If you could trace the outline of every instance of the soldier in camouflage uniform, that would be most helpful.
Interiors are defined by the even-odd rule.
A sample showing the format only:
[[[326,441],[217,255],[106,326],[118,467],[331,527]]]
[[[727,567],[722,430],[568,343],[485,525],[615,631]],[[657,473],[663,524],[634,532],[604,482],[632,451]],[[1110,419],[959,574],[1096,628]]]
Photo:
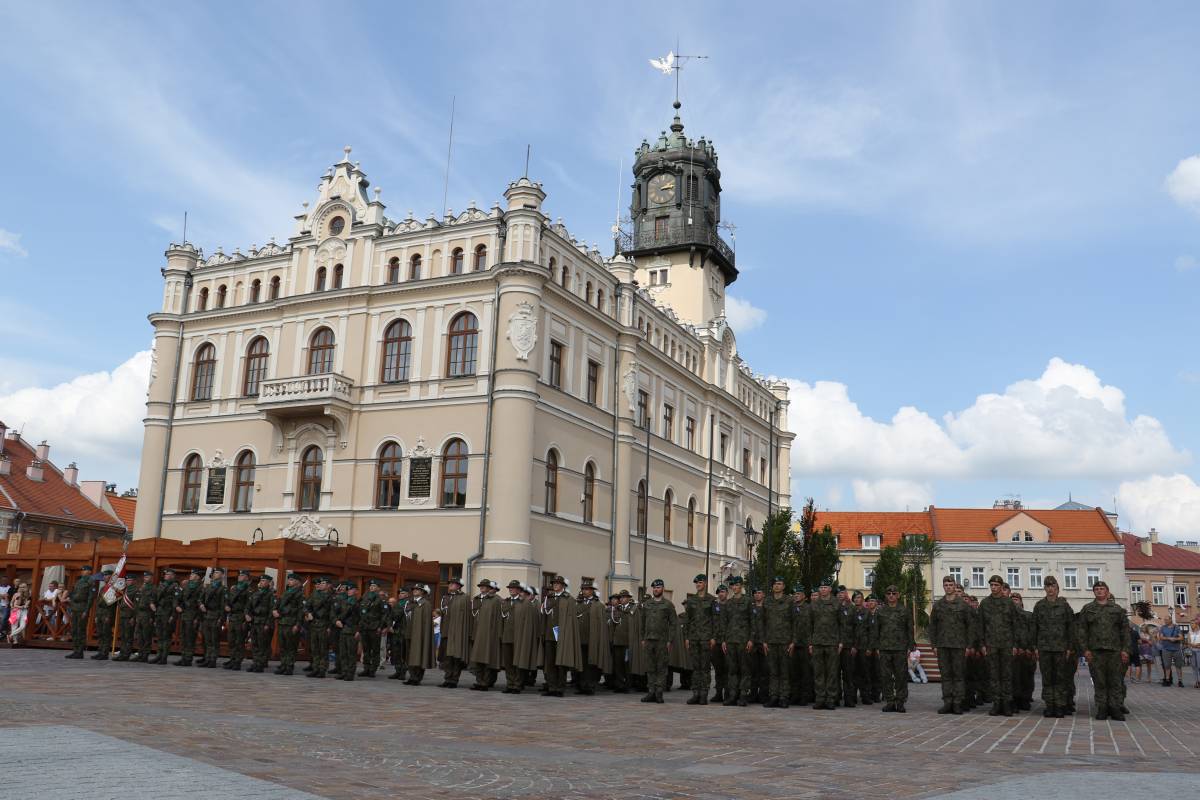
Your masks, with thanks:
[[[719,584],[716,593],[716,599],[714,603],[714,633],[713,646],[709,648],[710,661],[712,665],[714,674],[714,694],[709,700],[714,703],[724,701],[728,691],[728,665],[721,647],[723,641],[720,633],[721,629],[721,615],[724,604],[728,599],[728,587],[724,584]]]
[[[1004,596],[1004,580],[998,575],[992,575],[989,579],[990,594],[980,602],[979,607],[982,652],[987,665],[992,706],[988,715],[1012,716],[1012,666],[1016,648],[1014,642],[1016,630],[1019,624],[1017,610],[1009,598]]]
[[[157,656],[154,663],[162,665],[167,664],[177,620],[178,599],[181,590],[176,578],[175,570],[167,567],[163,572],[163,579],[157,587],[153,606],[157,641]]]
[[[762,646],[763,642],[756,637],[761,635],[762,627],[757,625],[756,621],[763,613],[763,605],[765,601],[765,593],[760,587],[754,587],[752,591],[752,605],[751,609],[752,635],[753,644],[751,654],[751,690],[749,702],[764,703],[768,700],[768,675],[766,661]]]
[[[958,593],[955,580],[947,576],[943,581],[944,597],[938,600],[933,606],[927,631],[932,645],[936,649],[942,690],[943,706],[938,710],[939,714],[963,714],[966,699],[965,676],[965,661],[967,654],[973,652],[974,626],[972,612]]]
[[[833,597],[830,581],[824,580],[820,585],[818,598],[809,605],[809,650],[812,660],[814,683],[814,710],[834,710],[837,706],[840,692],[839,675],[839,658],[842,647],[842,634],[843,614],[839,603]]]
[[[331,645],[334,656],[334,666],[328,673],[340,677],[341,673],[341,662],[340,629],[335,623],[341,619],[347,598],[347,588],[349,581],[338,582],[331,597],[329,614]]]
[[[204,649],[204,655],[197,665],[201,667],[216,668],[219,655],[221,630],[225,615],[227,593],[224,569],[217,567],[212,570],[210,583],[202,590],[200,601],[200,611],[202,615],[202,630]]]
[[[862,622],[862,613],[860,608],[854,605],[845,586],[838,586],[839,609],[842,615],[841,627],[842,647],[839,653],[840,692],[842,704],[846,707],[855,707],[857,694],[856,681],[856,659],[858,652],[859,629]],[[855,592],[856,596],[861,597],[861,593]]]
[[[72,652],[65,657],[69,659],[82,659],[87,642],[87,632],[90,613],[96,590],[92,577],[92,566],[85,564],[80,567],[80,575],[69,594],[69,600]]]
[[[359,631],[362,648],[363,668],[358,677],[374,678],[381,661],[381,637],[384,624],[385,608],[385,598],[379,590],[380,583],[376,578],[369,578],[367,582],[367,590],[358,601],[361,616]]]
[[[247,669],[248,672],[263,673],[269,663],[274,632],[274,624],[275,596],[270,575],[265,574],[260,577],[257,589],[248,600],[244,617],[249,625],[252,637],[252,666]]]
[[[319,576],[315,583],[315,589],[305,601],[304,618],[308,625],[309,664],[305,669],[309,677],[324,678],[328,667],[329,635],[333,598],[329,590],[330,580],[328,576]]]
[[[876,596],[871,593],[859,607],[859,633],[857,641],[858,652],[855,659],[856,669],[856,683],[860,702],[864,705],[871,705],[878,699],[879,687],[879,672],[878,653],[872,643],[877,639],[877,633],[874,629],[876,624],[875,614],[878,603]]]
[[[669,652],[677,624],[676,613],[672,602],[663,597],[665,585],[663,579],[655,579],[651,584],[652,596],[642,603],[641,611],[642,617],[641,643],[646,661],[648,691],[641,702],[664,703],[663,694],[669,674],[668,666]]]
[[[709,701],[708,690],[710,685],[711,667],[710,658],[712,647],[716,639],[715,598],[707,592],[707,576],[698,573],[694,579],[695,592],[684,600],[684,646],[688,653],[692,669],[691,689],[693,694],[686,703],[693,705],[707,705]]]
[[[360,636],[358,629],[361,619],[361,612],[358,606],[357,587],[351,582],[347,581],[343,583],[345,592],[337,607],[338,615],[335,619],[334,626],[338,632],[338,659],[341,680],[354,681],[358,657],[358,647]]]
[[[250,584],[250,570],[243,569],[238,571],[238,582],[228,590],[225,605],[228,629],[227,631],[228,659],[222,667],[232,670],[240,670],[245,657],[247,633],[246,607],[254,590]]]
[[[804,586],[798,584],[793,587],[793,637],[794,647],[790,662],[790,699],[793,704],[806,705],[814,702],[812,664],[809,649],[809,632],[811,627],[810,608],[806,601],[808,596]]]
[[[273,674],[281,675],[293,675],[300,638],[300,627],[305,605],[304,591],[299,576],[293,573],[287,575],[285,589],[272,613],[279,625],[280,651],[280,663]]]
[[[117,661],[129,661],[135,649],[137,628],[137,618],[136,611],[142,588],[133,575],[126,577],[126,587],[121,591],[118,603],[119,617],[118,621],[120,652],[113,660]]]
[[[178,666],[191,666],[193,662],[200,615],[199,605],[203,589],[202,580],[204,570],[193,568],[189,574],[189,580],[180,589],[175,610],[180,615],[181,623],[180,635],[181,643],[180,659],[174,664]]]
[[[157,594],[157,589],[153,583],[154,574],[148,571],[143,573],[143,579],[137,597],[135,608],[135,634],[137,642],[138,656],[135,660],[144,663],[149,663],[152,648],[155,624],[154,610]]]
[[[406,680],[408,673],[405,627],[406,619],[405,608],[409,595],[408,589],[399,586],[395,600],[389,604],[386,625],[388,632],[389,657],[393,666],[393,673],[387,677],[390,679]]]
[[[791,597],[785,593],[785,583],[783,577],[777,576],[772,580],[772,592],[764,601],[761,614],[756,615],[754,622],[760,627],[754,638],[760,641],[768,672],[768,696],[764,708],[788,708],[790,701],[790,657],[794,649],[793,638],[793,602]]]
[[[1073,674],[1068,667],[1075,661],[1075,615],[1068,602],[1059,596],[1059,584],[1052,575],[1044,578],[1045,597],[1037,602],[1033,611],[1033,646],[1042,676],[1042,698],[1045,704],[1043,717],[1062,718],[1068,706],[1068,681],[1073,682]]]
[[[119,595],[111,605],[106,602],[103,596],[105,587],[111,579],[113,569],[103,569],[101,575],[102,579],[98,583],[98,588],[96,600],[95,625],[98,644],[98,650],[91,658],[95,660],[108,660],[113,649],[113,632],[116,622],[116,616],[120,600]]]
[[[878,655],[882,686],[883,712],[893,712],[906,713],[905,705],[908,696],[907,673],[907,656],[915,645],[912,616],[910,610],[899,602],[899,590],[894,584],[884,588],[885,603],[875,611],[870,646]]]
[[[1015,644],[1018,652],[1014,659],[1013,698],[1014,709],[1027,711],[1031,709],[1035,674],[1037,665],[1034,650],[1035,646],[1033,640],[1034,626],[1032,612],[1024,609],[1022,596],[1018,593],[1010,593],[1010,599],[1017,608],[1018,624]]]
[[[1130,639],[1125,611],[1112,600],[1106,581],[1098,581],[1093,587],[1095,599],[1084,606],[1079,613],[1078,630],[1094,685],[1097,720],[1112,719],[1116,721],[1124,721],[1121,685],[1130,654]]]
[[[967,607],[971,622],[971,637],[969,649],[965,655],[966,709],[973,709],[991,700],[987,674],[987,665],[982,652],[981,628],[978,609],[978,601],[974,596],[967,594],[960,588],[959,592]]]
[[[733,593],[722,605],[719,622],[722,651],[725,657],[727,666],[727,695],[723,705],[745,707],[751,689],[752,651],[751,614],[752,602],[744,592],[743,579],[738,575],[728,579]]]

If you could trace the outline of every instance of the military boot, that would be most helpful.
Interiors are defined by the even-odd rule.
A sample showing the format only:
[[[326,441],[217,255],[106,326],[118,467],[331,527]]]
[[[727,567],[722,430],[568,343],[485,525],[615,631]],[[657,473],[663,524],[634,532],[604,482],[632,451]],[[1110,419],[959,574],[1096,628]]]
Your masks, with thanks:
[[[725,697],[723,701],[723,706],[736,706],[739,698],[739,693],[735,690],[731,689],[725,692]]]
[[[897,702],[895,706],[895,711],[899,713],[906,713],[905,703],[901,702]]]
[[[988,713],[989,716],[999,716],[1002,712],[1001,707],[1001,703],[998,701],[994,701]]]
[[[719,688],[715,690],[713,696],[708,700],[711,702],[724,702],[725,696],[725,690]]]
[[[1013,711],[1013,704],[1009,701],[1002,701],[1000,705],[1001,705],[1001,715],[1008,717],[1012,717],[1014,712]]]
[[[1099,721],[1107,720],[1109,717],[1109,713],[1105,707],[1099,707],[1096,712],[1095,719]]]
[[[952,713],[956,715],[964,715],[964,708],[961,702],[953,702]]]
[[[130,655],[122,653],[112,659],[115,661],[126,662],[130,660]]]
[[[91,660],[106,660],[110,657],[105,653],[100,651],[95,654],[91,656]]]
[[[1055,708],[1051,705],[1047,705],[1044,709],[1043,713],[1043,717],[1047,718],[1051,718],[1055,717]]]
[[[646,703],[652,703],[656,702],[656,695],[654,691],[649,691],[641,698],[641,702]]]
[[[954,713],[954,703],[948,699],[944,701],[944,702],[941,708],[936,712],[939,714],[950,714]]]
[[[654,698],[654,702],[661,704],[665,703],[663,696],[663,691],[656,691]],[[561,697],[561,692],[557,694]]]
[[[691,705],[696,705],[700,704],[700,693],[698,690],[694,690],[691,695],[691,696],[686,702],[686,704]]]
[[[783,709],[789,708],[790,702],[787,697],[782,697],[777,702],[777,707]]]
[[[890,713],[895,711],[896,709],[894,704],[889,702],[885,704],[881,709],[881,712],[886,713]]]
[[[1110,713],[1110,719],[1114,721],[1124,722],[1125,718],[1124,714],[1121,710],[1117,710]]]

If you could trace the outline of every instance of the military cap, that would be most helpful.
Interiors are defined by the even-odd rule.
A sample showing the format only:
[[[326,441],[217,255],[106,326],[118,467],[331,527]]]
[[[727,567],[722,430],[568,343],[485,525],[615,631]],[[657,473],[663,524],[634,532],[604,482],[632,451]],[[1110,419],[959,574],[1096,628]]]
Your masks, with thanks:
[[[593,579],[586,579],[581,582],[580,590],[589,589],[595,591],[596,587]]]
[[[198,567],[193,567],[195,568],[190,569],[189,574],[199,576],[203,576],[204,570]]]
[[[79,570],[83,571],[92,572],[94,568],[89,564],[82,564]]]
[[[154,573],[150,571],[143,571],[141,576],[148,578],[152,578],[154,577]]]
[[[772,584],[777,583],[786,583],[784,577],[777,575],[772,578]]]
[[[507,585],[507,588],[524,588],[520,581],[516,579],[511,579]]]
[[[706,582],[708,579],[706,575],[702,574],[698,574],[693,578],[693,583]]]
[[[898,587],[894,584],[890,584],[884,589],[885,593],[889,593],[896,592],[898,593]]]
[[[1101,587],[1107,589],[1109,588],[1106,582],[1102,580],[1099,580],[1094,583],[1092,587],[1093,589]]]
[[[1047,575],[1043,581],[1043,585],[1047,586],[1051,585],[1058,586],[1058,583],[1055,577],[1051,575]]]
[[[247,569],[240,569],[237,574],[240,576],[249,576],[251,575],[251,571]]]
[[[752,586],[751,589],[752,594],[754,594],[762,592],[763,590],[761,587],[757,586]]]
[[[722,591],[728,591],[728,587],[724,583],[720,583],[716,588],[717,593],[720,593]]]
[[[302,577],[295,573],[288,573],[285,580],[293,580],[302,581]]]
[[[556,575],[551,579],[550,584],[553,585],[557,584],[561,585],[565,587],[569,586],[569,582],[564,576]]]
[[[330,580],[329,576],[324,575],[320,575],[315,578],[315,583],[318,584],[324,583],[328,583]]]
[[[837,587],[837,592],[842,592],[847,591],[847,587],[844,585],[839,584]]]
[[[661,578],[657,578],[651,582],[651,588],[658,587],[665,587],[665,582]]]
[[[430,589],[428,585],[422,584],[417,584],[412,587],[412,591],[420,591],[426,594],[430,594]]]
[[[380,586],[380,579],[373,577],[369,577],[366,582],[367,585]]]
[[[832,587],[832,580],[828,578],[820,580],[820,586],[825,587]]]
[[[619,599],[620,596],[619,593],[613,593],[608,596],[608,600],[610,601],[614,600]]]
[[[537,587],[532,585],[528,585],[524,588],[530,595],[535,597],[539,595],[539,591]]]
[[[807,593],[805,588],[802,584],[798,583],[793,586],[793,593]]]
[[[869,601],[874,601],[878,602],[878,598],[874,593],[870,593],[872,594],[867,595],[866,600]]]
[[[273,578],[270,574],[264,573],[259,578],[260,581],[264,580],[269,582],[273,582]]]
[[[619,597],[632,597],[632,594],[626,589],[622,589],[619,593]]]
[[[460,587],[464,586],[463,585],[462,579],[457,577],[452,577],[447,580],[447,585],[456,584]]]
[[[998,583],[1002,585],[1004,584],[1004,580],[997,574],[993,574],[993,575],[989,577],[988,582],[989,585],[993,583]]]
[[[101,574],[107,576],[111,576],[115,571],[111,568],[106,568],[101,571]]]
[[[736,576],[731,576],[728,580],[728,585],[737,585],[743,583],[743,578],[740,576],[734,575]]]
[[[485,578],[477,582],[477,587],[490,587],[492,582]]]
[[[863,592],[859,590],[855,590],[851,595],[852,599],[856,597],[863,597]]]
[[[167,574],[175,574],[176,570],[171,567],[165,567],[162,571],[164,575]]]
[[[212,568],[211,572],[214,574],[218,573],[225,574],[226,570],[223,568],[218,566]]]

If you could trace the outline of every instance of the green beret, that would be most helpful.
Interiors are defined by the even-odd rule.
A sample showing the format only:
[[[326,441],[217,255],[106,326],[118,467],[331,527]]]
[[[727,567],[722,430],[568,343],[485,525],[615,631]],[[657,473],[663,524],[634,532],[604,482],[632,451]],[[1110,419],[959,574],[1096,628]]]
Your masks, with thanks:
[[[707,582],[708,579],[706,575],[702,574],[698,574],[693,578],[693,583]]]
[[[728,580],[728,585],[739,585],[743,583],[743,577],[734,575],[736,576],[731,576]]]
[[[722,591],[728,591],[728,588],[723,582],[716,587],[716,590],[718,593]]]
[[[661,587],[665,587],[665,582],[661,578],[657,578],[651,582],[651,588]]]

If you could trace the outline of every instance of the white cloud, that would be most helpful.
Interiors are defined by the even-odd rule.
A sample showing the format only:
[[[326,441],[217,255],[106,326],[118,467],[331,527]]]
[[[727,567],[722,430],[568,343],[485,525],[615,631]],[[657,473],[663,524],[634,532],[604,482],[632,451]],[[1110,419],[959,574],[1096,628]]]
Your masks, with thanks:
[[[1200,154],[1182,159],[1165,180],[1165,188],[1176,203],[1185,208],[1200,213]]]
[[[757,307],[747,301],[732,295],[726,295],[725,311],[728,322],[736,332],[741,333],[759,328],[765,323],[768,313],[765,309]]]
[[[0,228],[0,253],[6,253],[22,258],[28,255],[27,251],[20,245],[21,234],[16,233]]]
[[[1200,486],[1189,476],[1179,473],[1171,475],[1154,475],[1141,480],[1123,482],[1118,489],[1118,501],[1123,527],[1142,533],[1155,526],[1166,538],[1189,537],[1194,538],[1200,534]]]
[[[60,467],[72,461],[79,462],[82,479],[102,479],[128,486],[136,485],[142,438],[146,393],[151,363],[150,350],[137,353],[111,371],[86,374],[52,387],[25,387],[0,396],[0,417],[11,427],[22,426],[24,438],[33,441],[48,440],[51,445],[51,459]]]
[[[999,394],[981,394],[970,407],[937,420],[915,407],[903,407],[887,422],[867,417],[850,398],[847,387],[842,383],[790,381],[789,429],[798,435],[793,451],[793,477],[846,477],[863,482],[855,485],[856,499],[890,504],[930,498],[929,479],[1050,478],[1132,479],[1180,468],[1190,462],[1190,454],[1174,448],[1158,420],[1144,415],[1128,418],[1122,390],[1102,383],[1091,369],[1052,358],[1039,378],[1015,382]]]
[[[934,495],[930,483],[896,479],[885,479],[870,481],[855,478],[852,483],[856,506],[861,509],[880,511],[891,511],[920,510],[932,503]]]
[[[1174,265],[1176,270],[1182,273],[1194,270],[1200,266],[1200,260],[1193,256],[1189,255],[1181,255],[1175,259]]]

